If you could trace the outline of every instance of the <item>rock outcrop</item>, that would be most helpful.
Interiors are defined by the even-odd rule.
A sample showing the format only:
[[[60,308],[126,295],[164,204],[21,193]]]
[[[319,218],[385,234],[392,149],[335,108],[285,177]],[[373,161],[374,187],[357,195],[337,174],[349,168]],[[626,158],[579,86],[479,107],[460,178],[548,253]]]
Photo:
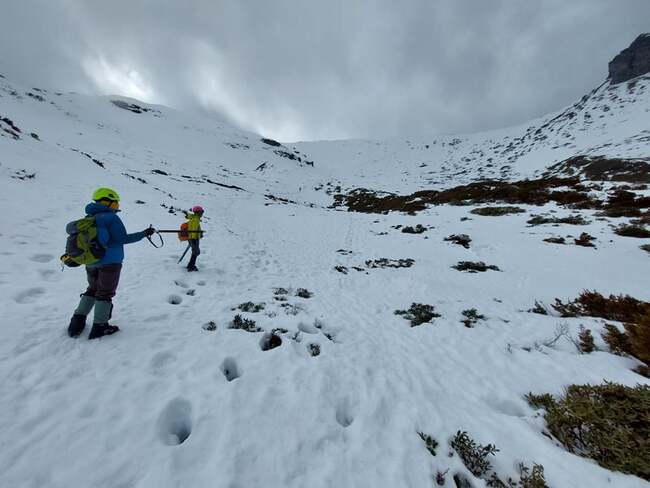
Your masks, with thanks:
[[[650,72],[650,33],[646,33],[641,35],[635,39],[631,45],[616,56],[609,64],[609,80],[614,84],[621,83]]]

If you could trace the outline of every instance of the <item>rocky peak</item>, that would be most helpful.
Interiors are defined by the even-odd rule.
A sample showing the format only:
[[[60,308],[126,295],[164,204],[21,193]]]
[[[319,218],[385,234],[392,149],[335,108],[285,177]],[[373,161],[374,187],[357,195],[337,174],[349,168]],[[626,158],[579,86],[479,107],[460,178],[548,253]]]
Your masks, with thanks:
[[[645,33],[636,38],[629,47],[620,52],[609,64],[609,79],[613,84],[624,82],[636,77],[650,72],[650,33]]]

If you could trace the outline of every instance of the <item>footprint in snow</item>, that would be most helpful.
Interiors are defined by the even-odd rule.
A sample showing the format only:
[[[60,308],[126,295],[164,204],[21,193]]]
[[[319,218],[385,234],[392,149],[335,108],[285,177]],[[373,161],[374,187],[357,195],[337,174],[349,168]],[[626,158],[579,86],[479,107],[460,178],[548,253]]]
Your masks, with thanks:
[[[280,336],[272,332],[266,332],[260,341],[260,347],[262,351],[267,351],[277,347],[281,346],[282,340]]]
[[[336,420],[342,427],[346,428],[350,426],[354,421],[354,416],[350,404],[349,400],[344,400],[346,401],[341,402],[337,408],[335,416]]]
[[[42,270],[38,270],[39,275],[46,281],[56,281],[57,279],[57,274],[58,274],[55,270],[49,269],[40,269]]]
[[[200,286],[205,286],[206,284],[207,283],[203,280],[199,280],[201,281],[197,281],[197,285]]]
[[[153,373],[160,375],[164,374],[164,369],[176,360],[176,356],[170,351],[162,351],[155,354],[152,358],[150,362],[150,367]]]
[[[14,299],[17,303],[22,304],[32,303],[36,301],[45,294],[45,289],[41,287],[34,287],[36,288],[31,288],[23,291],[16,295]]]
[[[189,288],[189,286],[184,282],[180,280],[175,280],[174,283],[178,286],[182,288]]]
[[[238,367],[237,363],[234,358],[228,357],[223,362],[221,366],[221,370],[225,377],[230,382],[240,377],[241,373]]]
[[[146,322],[158,322],[166,320],[169,316],[168,314],[159,314],[161,315],[156,315],[144,318],[143,321]]]
[[[298,330],[307,334],[317,334],[319,331],[317,327],[313,325],[302,322],[301,321],[298,325]]]
[[[192,432],[192,407],[190,402],[182,398],[176,398],[167,405],[160,415],[157,426],[160,440],[165,444],[169,446],[174,446],[182,444],[188,439]]]
[[[168,303],[175,305],[181,304],[183,300],[181,296],[173,294],[168,297]]]
[[[54,258],[54,256],[49,254],[35,254],[30,257],[30,260],[34,262],[42,263],[46,263],[52,261]]]

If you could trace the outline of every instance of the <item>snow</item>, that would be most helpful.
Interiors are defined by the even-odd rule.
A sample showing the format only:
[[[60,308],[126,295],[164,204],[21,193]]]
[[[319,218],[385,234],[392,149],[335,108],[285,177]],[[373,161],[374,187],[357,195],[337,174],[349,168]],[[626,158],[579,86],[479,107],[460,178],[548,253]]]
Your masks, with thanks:
[[[637,361],[601,352],[581,356],[567,339],[544,347],[564,323],[574,338],[581,324],[592,329],[598,346],[604,321],[589,318],[571,319],[527,313],[534,303],[573,298],[586,288],[649,300],[650,261],[637,240],[614,235],[608,223],[591,217],[589,226],[526,226],[530,214],[558,209],[557,217],[571,212],[551,205],[525,208],[526,214],[487,218],[468,213],[473,207],[439,206],[414,216],[357,214],[331,208],[326,184],[400,192],[459,185],[480,176],[500,175],[500,166],[510,165],[509,177],[529,176],[576,153],[647,157],[650,141],[643,138],[650,101],[646,80],[639,80],[632,95],[625,86],[598,89],[581,113],[594,113],[603,100],[617,99],[605,118],[591,125],[573,119],[544,128],[550,139],[517,143],[523,154],[514,158],[493,146],[520,139],[528,127],[428,141],[345,141],[286,144],[279,148],[315,162],[313,167],[279,155],[257,135],[240,131],[214,119],[120,98],[152,111],[136,114],[109,103],[117,98],[43,92],[42,102],[25,95],[31,90],[0,79],[0,117],[9,117],[22,131],[20,140],[0,136],[1,225],[0,236],[0,371],[4,380],[0,383],[0,486],[23,487],[355,487],[429,487],[436,472],[467,473],[457,456],[447,457],[449,438],[463,429],[479,442],[498,445],[493,465],[501,477],[515,476],[518,462],[544,464],[548,485],[632,488],[650,485],[637,477],[607,471],[590,460],[571,454],[543,434],[543,418],[523,399],[527,392],[560,394],[568,384],[613,381],[629,385],[650,382],[631,371]],[[163,249],[154,249],[145,241],[128,246],[112,322],[122,327],[118,334],[94,341],[67,338],[66,327],[85,283],[83,270],[59,268],[58,255],[63,252],[65,223],[78,217],[95,186],[114,186],[123,196],[121,216],[130,232],[148,227],[177,229],[183,214],[168,212],[200,203],[207,211],[198,273],[187,274],[176,262],[184,247],[168,234]],[[279,348],[261,350],[264,334],[228,329],[238,305],[247,301],[266,303],[263,312],[242,314],[266,331],[285,328]],[[441,317],[415,328],[393,311],[408,308],[413,301],[434,305]],[[584,231],[596,237],[597,249],[547,244],[541,239],[554,235],[578,235]],[[450,268],[462,259],[496,265],[502,270],[468,275]],[[365,260],[414,258],[412,268],[367,269]],[[488,318],[469,330],[460,323],[462,310],[475,308]],[[469,250],[442,240],[445,236],[466,232],[473,240]],[[429,434],[441,444],[436,458],[428,454],[417,432]],[[392,226],[420,224],[432,228],[420,235],[403,234]],[[571,147],[552,148],[568,131]],[[315,293],[311,298],[296,297],[298,287]],[[487,157],[494,157],[494,168],[479,169]],[[298,203],[284,204],[264,196],[271,194]],[[26,179],[12,178],[21,170],[36,176]],[[287,289],[286,301],[277,301],[279,287]],[[310,344],[320,346],[319,356],[310,355]],[[335,271],[336,265],[349,267],[348,275]],[[217,330],[203,329],[212,320]],[[532,123],[541,128],[548,118]]]

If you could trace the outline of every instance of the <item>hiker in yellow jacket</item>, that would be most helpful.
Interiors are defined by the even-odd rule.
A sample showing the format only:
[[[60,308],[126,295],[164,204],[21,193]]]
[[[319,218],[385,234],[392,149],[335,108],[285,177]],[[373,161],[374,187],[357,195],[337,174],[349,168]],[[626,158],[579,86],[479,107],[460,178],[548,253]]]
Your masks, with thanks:
[[[200,253],[200,249],[199,242],[202,236],[201,224],[200,224],[204,209],[198,205],[191,208],[192,212],[186,215],[187,219],[189,239],[188,241],[191,248],[191,256],[187,268],[188,272],[198,271],[196,264],[196,260]]]

